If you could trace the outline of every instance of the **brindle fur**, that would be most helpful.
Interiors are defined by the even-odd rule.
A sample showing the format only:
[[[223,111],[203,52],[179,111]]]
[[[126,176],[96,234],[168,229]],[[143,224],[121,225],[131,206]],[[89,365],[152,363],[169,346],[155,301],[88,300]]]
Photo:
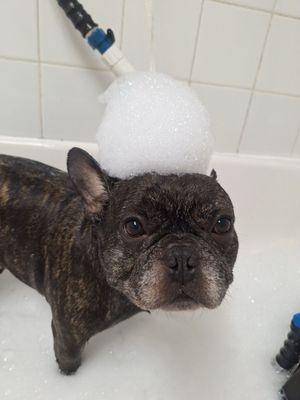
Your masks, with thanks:
[[[69,373],[74,372],[80,364],[80,353],[85,342],[94,334],[141,311],[123,295],[106,284],[99,258],[99,248],[95,233],[95,223],[85,214],[82,202],[75,190],[67,174],[56,169],[34,161],[6,156],[0,156],[0,261],[1,269],[7,268],[12,274],[45,296],[51,307],[53,319],[52,324],[56,357],[62,371]]]
[[[69,175],[55,168],[28,159],[0,155],[0,270],[8,269],[14,275],[28,285],[40,292],[47,299],[52,311],[52,327],[57,361],[62,372],[69,374],[75,372],[81,363],[81,352],[89,337],[147,308],[168,307],[168,304],[160,304],[159,299],[166,299],[168,291],[171,293],[171,284],[164,275],[159,282],[154,273],[148,276],[141,264],[132,272],[136,258],[152,272],[158,270],[163,245],[154,248],[154,242],[159,242],[159,237],[146,245],[153,250],[146,252],[144,243],[142,247],[124,239],[120,228],[120,220],[126,216],[126,208],[130,209],[130,203],[143,204],[142,212],[147,213],[147,209],[155,221],[155,207],[159,213],[166,213],[164,203],[167,197],[167,206],[172,214],[168,216],[172,221],[172,228],[169,225],[167,234],[169,243],[180,232],[187,232],[190,237],[193,233],[188,227],[188,222],[183,220],[180,211],[187,214],[189,206],[195,201],[194,193],[185,193],[185,202],[177,198],[182,190],[180,186],[185,182],[194,187],[198,177],[191,175],[162,177],[156,174],[151,174],[121,181],[109,177],[99,169],[95,161],[86,153],[75,148],[69,159]],[[230,239],[213,245],[215,250],[205,249],[205,260],[211,259],[210,271],[216,268],[212,259],[222,256],[222,267],[217,267],[223,272],[217,274],[222,293],[215,303],[211,299],[207,306],[215,307],[222,299],[232,279],[232,269],[237,254],[237,239],[234,230]],[[222,205],[232,213],[232,206],[228,196],[212,177],[201,178],[204,183],[210,181],[207,198],[209,202],[214,195],[215,206]],[[140,256],[143,246],[144,258]],[[170,194],[175,189],[174,199]],[[209,214],[213,209],[203,211]],[[199,302],[206,303],[201,297]],[[195,288],[191,288],[191,293],[195,292]],[[205,287],[203,293],[209,292]],[[147,297],[147,301],[140,300]],[[200,190],[205,191],[205,186]]]

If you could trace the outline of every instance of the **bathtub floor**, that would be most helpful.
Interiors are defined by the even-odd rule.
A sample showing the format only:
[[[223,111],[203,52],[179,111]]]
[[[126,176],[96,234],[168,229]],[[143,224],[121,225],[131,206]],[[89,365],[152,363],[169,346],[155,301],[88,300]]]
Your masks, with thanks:
[[[271,362],[288,331],[290,318],[294,312],[300,311],[299,287],[300,269],[299,240],[285,240],[264,246],[262,250],[242,249],[236,267],[235,282],[222,306],[214,311],[199,311],[191,313],[156,313],[139,315],[95,337],[89,342],[85,351],[83,364],[75,376],[66,377],[59,374],[54,359],[50,329],[50,309],[40,295],[19,282],[6,271],[0,277],[0,399],[27,400],[93,400],[97,399],[164,400],[200,399],[211,400],[274,400],[285,376],[275,372]]]

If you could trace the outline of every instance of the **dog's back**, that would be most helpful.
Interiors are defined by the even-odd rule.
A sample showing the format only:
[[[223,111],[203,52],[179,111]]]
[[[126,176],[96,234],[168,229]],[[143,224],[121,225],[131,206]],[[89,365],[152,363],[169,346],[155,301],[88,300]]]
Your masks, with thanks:
[[[8,269],[19,279],[43,293],[43,283],[45,260],[43,249],[45,245],[45,239],[54,227],[56,219],[61,217],[60,213],[76,194],[66,173],[41,163],[22,158],[0,155],[0,269]]]

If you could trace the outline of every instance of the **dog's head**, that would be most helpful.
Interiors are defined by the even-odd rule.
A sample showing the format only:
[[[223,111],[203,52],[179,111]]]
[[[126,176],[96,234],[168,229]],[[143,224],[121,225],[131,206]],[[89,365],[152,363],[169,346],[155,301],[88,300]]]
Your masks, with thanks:
[[[211,176],[196,174],[170,175],[165,176],[153,173],[141,175],[124,180],[112,179],[104,173],[94,159],[82,150],[74,148],[70,152],[68,158],[68,169],[70,177],[83,200],[89,213],[100,217],[98,231],[107,282],[111,286],[123,293],[136,305],[142,309],[154,309],[159,308],[171,310],[192,309],[199,307],[215,308],[221,303],[233,278],[233,268],[238,249],[238,241],[234,226],[234,212],[230,198],[217,182],[214,170]]]

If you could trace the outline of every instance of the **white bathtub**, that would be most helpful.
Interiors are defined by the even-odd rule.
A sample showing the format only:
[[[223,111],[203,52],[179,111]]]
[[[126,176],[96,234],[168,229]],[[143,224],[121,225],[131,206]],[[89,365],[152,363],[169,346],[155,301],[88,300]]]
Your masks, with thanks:
[[[19,282],[7,272],[0,276],[0,399],[45,400],[99,400],[103,399],[150,400],[274,400],[285,376],[276,372],[271,363],[287,332],[292,314],[300,311],[300,160],[216,154],[211,165],[217,170],[220,183],[229,193],[235,205],[240,245],[240,251],[235,273],[235,281],[224,303],[217,310],[169,314],[158,312],[148,315],[139,315],[93,338],[85,350],[83,364],[75,376],[65,377],[58,374],[52,350],[49,307],[37,293]],[[96,156],[96,146],[92,144],[75,143],[43,140],[0,138],[0,152],[39,160],[64,169],[67,150],[74,145],[83,147]]]

